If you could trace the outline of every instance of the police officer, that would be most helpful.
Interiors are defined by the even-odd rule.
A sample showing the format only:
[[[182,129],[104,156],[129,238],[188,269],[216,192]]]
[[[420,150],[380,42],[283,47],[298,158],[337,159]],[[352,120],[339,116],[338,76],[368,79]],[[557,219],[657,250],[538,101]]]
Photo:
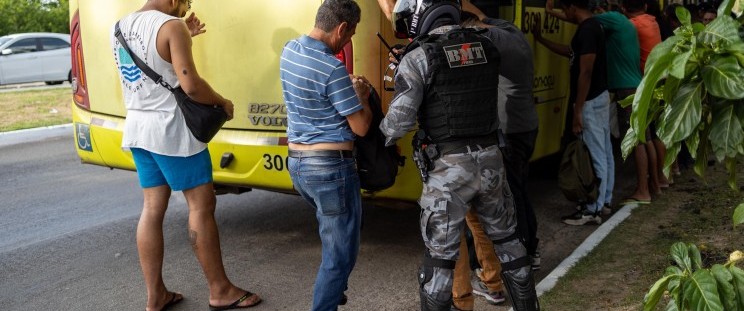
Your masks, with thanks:
[[[452,303],[452,278],[466,212],[471,207],[475,209],[486,233],[493,242],[497,254],[502,264],[502,276],[515,310],[539,310],[529,258],[515,231],[516,223],[514,203],[506,180],[502,154],[499,148],[497,92],[499,54],[489,39],[472,30],[459,27],[461,6],[459,0],[397,0],[391,18],[397,38],[415,38],[408,46],[395,74],[395,94],[386,116],[380,126],[389,146],[413,129],[418,121],[419,129],[414,140],[414,155],[424,181],[423,190],[419,202],[422,208],[420,222],[422,237],[427,248],[419,274],[421,310],[450,310]]]

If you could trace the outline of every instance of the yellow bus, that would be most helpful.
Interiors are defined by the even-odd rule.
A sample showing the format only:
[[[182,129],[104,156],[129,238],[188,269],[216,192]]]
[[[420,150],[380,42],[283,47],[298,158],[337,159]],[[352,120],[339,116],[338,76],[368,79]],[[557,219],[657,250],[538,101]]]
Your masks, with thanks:
[[[283,192],[294,192],[287,168],[286,112],[282,97],[278,67],[281,51],[286,42],[310,31],[314,24],[315,13],[322,0],[284,0],[262,1],[225,0],[221,1],[194,1],[192,9],[206,25],[207,33],[194,38],[193,53],[199,73],[223,96],[232,100],[235,107],[234,116],[208,145],[212,159],[215,186],[220,193],[230,192],[239,193],[255,188]],[[110,45],[111,27],[119,18],[140,8],[143,1],[111,0],[70,0],[73,92],[72,111],[76,149],[81,162],[126,170],[135,170],[131,154],[120,148],[126,111],[123,102],[121,88]],[[535,99],[540,121],[539,135],[533,160],[558,152],[565,123],[566,103],[568,88],[568,61],[560,59],[538,45],[535,51]],[[350,72],[365,75],[381,93],[385,109],[393,92],[383,91],[384,75],[388,67],[387,50],[375,35],[380,31],[390,44],[405,43],[394,39],[390,24],[374,0],[357,0],[362,9],[362,18],[352,42],[339,56],[346,64]],[[573,32],[567,24],[545,17],[543,0],[498,0],[474,1],[488,14],[512,21],[523,29],[532,43],[530,21],[542,14],[544,36],[556,41],[568,42]],[[392,188],[374,193],[364,193],[365,197],[411,201],[419,197],[422,185],[411,157],[410,135],[398,143],[402,153],[407,159]],[[228,164],[220,160],[224,158],[233,158]]]

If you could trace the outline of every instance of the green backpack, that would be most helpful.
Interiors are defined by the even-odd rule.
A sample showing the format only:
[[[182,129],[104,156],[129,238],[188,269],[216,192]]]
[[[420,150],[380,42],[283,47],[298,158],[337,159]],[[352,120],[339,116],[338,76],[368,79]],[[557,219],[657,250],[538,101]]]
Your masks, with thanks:
[[[584,204],[594,202],[598,199],[600,180],[596,176],[589,151],[581,139],[576,139],[568,144],[564,152],[559,169],[558,182],[560,188],[568,200]]]

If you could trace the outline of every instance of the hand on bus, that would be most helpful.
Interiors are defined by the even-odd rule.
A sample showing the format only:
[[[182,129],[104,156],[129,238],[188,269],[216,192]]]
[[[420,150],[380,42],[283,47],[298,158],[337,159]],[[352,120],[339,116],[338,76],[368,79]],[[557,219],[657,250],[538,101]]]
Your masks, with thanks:
[[[225,99],[225,101],[222,105],[223,110],[225,111],[228,116],[227,120],[229,120],[233,119],[234,106],[233,105],[232,101]]]
[[[362,99],[365,99],[369,97],[371,90],[371,85],[369,81],[365,77],[360,75],[359,76],[351,75],[350,74],[353,86],[353,87],[358,97]]]
[[[553,11],[554,9],[554,0],[546,0],[545,9],[546,13],[549,13]]]
[[[189,16],[185,21],[190,32],[192,37],[194,37],[198,35],[206,32],[205,25],[204,23],[200,23],[202,22],[196,17],[195,13],[192,12]]]
[[[542,37],[542,34],[541,15],[538,14],[533,18],[531,28],[533,35],[536,39]]]
[[[405,51],[405,47],[399,44],[394,46],[393,45],[392,52],[389,52],[389,62],[393,64],[398,65],[399,64],[399,60],[398,60]]]
[[[583,125],[582,114],[581,112],[574,112],[572,128],[572,132],[577,136],[582,133],[583,129]]]

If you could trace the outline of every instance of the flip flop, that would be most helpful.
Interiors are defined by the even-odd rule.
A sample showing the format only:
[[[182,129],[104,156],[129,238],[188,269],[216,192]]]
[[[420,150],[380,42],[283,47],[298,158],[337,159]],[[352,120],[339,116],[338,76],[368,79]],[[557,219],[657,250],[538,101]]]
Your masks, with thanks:
[[[209,309],[212,311],[219,311],[226,310],[241,309],[253,307],[257,305],[262,301],[260,298],[255,302],[252,304],[244,306],[237,306],[241,303],[251,297],[256,296],[256,294],[246,291],[244,295],[237,300],[231,304],[226,306],[217,306],[209,305]]]
[[[632,204],[643,205],[647,205],[651,203],[651,200],[645,200],[634,198],[630,197],[632,198],[628,198],[622,201],[621,205],[628,205]]]
[[[179,293],[173,292],[169,292],[167,293],[172,295],[170,300],[161,308],[161,311],[164,311],[177,304],[183,300],[183,296]]]

